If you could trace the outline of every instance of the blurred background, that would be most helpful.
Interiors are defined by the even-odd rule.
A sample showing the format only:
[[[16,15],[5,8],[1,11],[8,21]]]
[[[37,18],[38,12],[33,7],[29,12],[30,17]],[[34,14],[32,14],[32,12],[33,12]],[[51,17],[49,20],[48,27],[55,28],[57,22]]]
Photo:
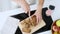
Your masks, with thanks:
[[[12,0],[0,0],[0,12],[10,10],[18,8],[19,8],[21,7]],[[36,4],[36,0],[26,0],[28,3],[29,4],[31,5]]]
[[[16,28],[17,30],[18,25],[16,25],[20,22],[16,19],[11,17],[12,15],[16,15],[22,13],[23,13],[23,11],[19,5],[12,0],[0,0],[0,33],[3,34],[11,34],[15,33]],[[52,16],[51,14],[53,21],[54,21],[58,19],[60,19],[60,15],[59,17],[60,13],[60,0],[45,0],[44,3],[43,7],[48,7],[49,9],[49,5],[51,5],[55,6],[55,11],[54,9]],[[31,6],[32,4],[31,9],[35,10],[36,6],[34,6],[38,3],[37,0],[26,0]],[[51,34],[51,31],[50,30],[47,32],[41,34],[49,34],[47,33]],[[19,9],[18,10],[18,8],[19,8]],[[13,26],[13,24],[14,24],[14,25]]]

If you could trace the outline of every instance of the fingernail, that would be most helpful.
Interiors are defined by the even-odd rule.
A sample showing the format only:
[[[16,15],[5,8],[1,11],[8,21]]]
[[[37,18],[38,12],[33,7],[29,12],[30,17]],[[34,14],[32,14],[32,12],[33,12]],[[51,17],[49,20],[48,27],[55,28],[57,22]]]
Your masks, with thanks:
[[[26,11],[25,13],[27,13]]]

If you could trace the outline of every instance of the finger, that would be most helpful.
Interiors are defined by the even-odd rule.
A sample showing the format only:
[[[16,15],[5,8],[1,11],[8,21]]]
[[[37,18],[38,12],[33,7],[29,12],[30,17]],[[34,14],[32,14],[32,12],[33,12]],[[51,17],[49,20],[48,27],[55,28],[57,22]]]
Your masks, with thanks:
[[[42,19],[43,18],[39,16],[38,18],[38,22],[40,22]]]
[[[30,18],[30,10],[28,15],[29,15]]]
[[[38,23],[40,20],[40,16],[38,16]]]
[[[26,14],[28,14],[28,9],[24,9]]]
[[[38,16],[38,24],[40,20],[40,16]]]
[[[25,13],[28,13],[26,10]]]
[[[38,16],[36,16],[37,22],[38,24]]]

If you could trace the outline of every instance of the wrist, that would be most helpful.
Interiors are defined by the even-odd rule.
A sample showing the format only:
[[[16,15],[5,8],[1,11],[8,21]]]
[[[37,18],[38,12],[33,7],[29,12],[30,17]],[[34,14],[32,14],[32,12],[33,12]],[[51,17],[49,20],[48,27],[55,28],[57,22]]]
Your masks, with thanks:
[[[36,10],[36,13],[40,13],[41,15],[42,11],[40,10]]]

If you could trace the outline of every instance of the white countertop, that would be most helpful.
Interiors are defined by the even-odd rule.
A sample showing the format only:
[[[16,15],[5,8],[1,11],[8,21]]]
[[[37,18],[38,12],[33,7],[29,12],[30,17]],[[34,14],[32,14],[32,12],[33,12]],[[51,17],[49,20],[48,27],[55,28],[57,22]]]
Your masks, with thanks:
[[[22,9],[23,8],[20,8],[16,9],[3,12],[0,12],[0,33],[2,29],[5,25],[3,25],[7,23],[6,22],[7,18],[11,16],[12,15],[18,14],[24,12]],[[59,0],[55,1],[57,0],[51,0],[53,1],[47,0],[49,1],[46,0],[44,6],[44,7],[48,6],[47,7],[50,5],[54,5],[55,7],[55,11],[54,9],[52,16],[51,14],[53,21],[54,21],[58,19],[60,19],[60,2],[59,4],[60,0],[58,1]],[[47,33],[51,34],[51,31],[50,30],[42,33],[38,33],[41,34],[49,34]],[[31,6],[31,10],[35,10],[36,9],[36,5],[32,5],[34,6]]]

